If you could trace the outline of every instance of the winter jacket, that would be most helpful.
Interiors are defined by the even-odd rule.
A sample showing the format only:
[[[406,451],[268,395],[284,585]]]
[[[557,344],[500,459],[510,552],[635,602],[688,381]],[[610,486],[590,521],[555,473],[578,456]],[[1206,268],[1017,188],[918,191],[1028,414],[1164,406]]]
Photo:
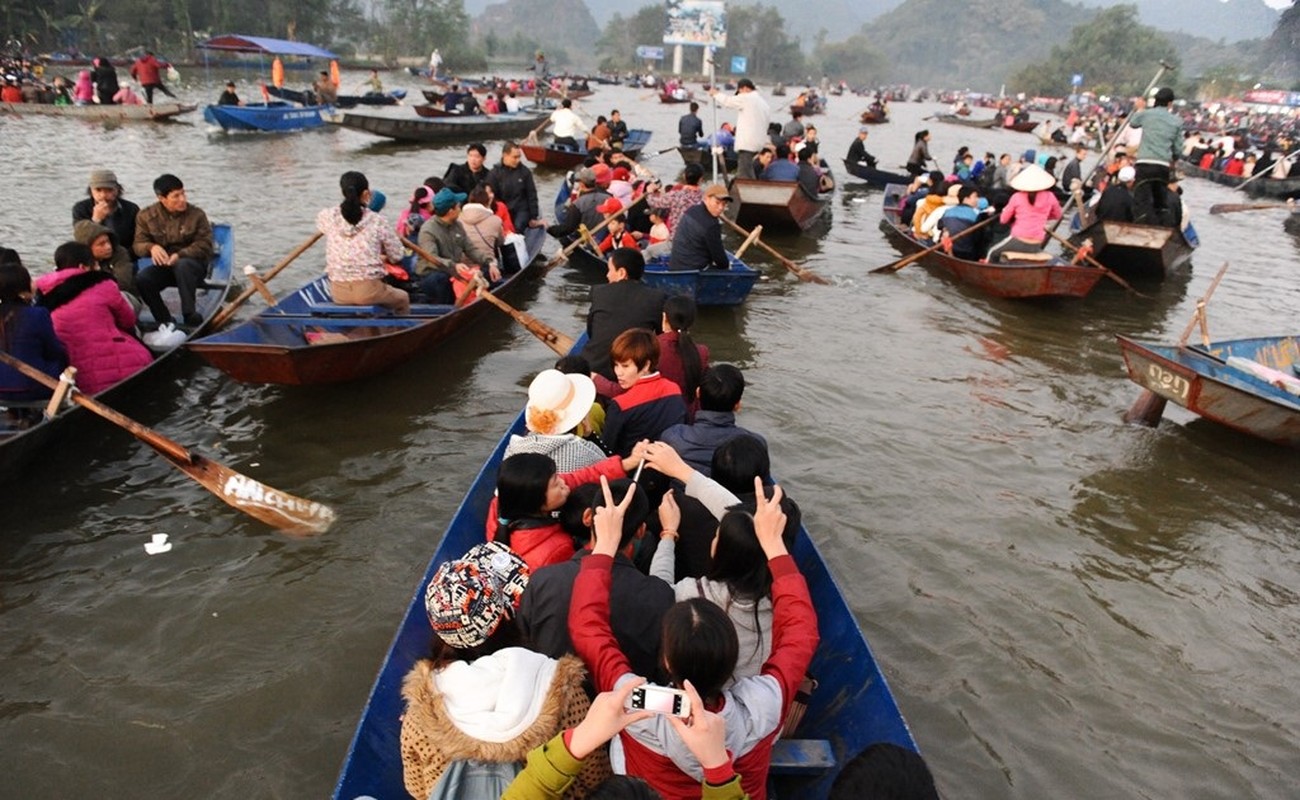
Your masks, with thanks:
[[[50,310],[55,330],[67,349],[71,365],[77,368],[77,384],[82,391],[93,395],[152,363],[150,351],[130,333],[136,324],[135,314],[121,294],[111,276],[107,273],[71,268],[42,276],[34,282],[41,295],[40,304]]]
[[[13,308],[13,304],[0,304],[0,347],[16,358],[53,377],[58,377],[69,362],[65,347],[56,335],[48,309],[23,305]],[[32,400],[49,397],[51,393],[48,388],[4,364],[0,364],[0,399],[19,400]]]
[[[469,203],[463,206],[458,220],[465,231],[470,256],[474,264],[483,265],[496,261],[498,248],[502,245],[504,238],[502,221],[488,207],[475,203]]]
[[[101,235],[108,234],[113,245],[113,253],[109,260],[98,263],[100,270],[112,274],[120,290],[139,297],[139,293],[136,284],[135,264],[130,255],[118,240],[115,232],[101,224],[88,219],[76,221],[73,226],[73,240],[89,246]]]
[[[401,693],[407,705],[401,723],[400,743],[405,786],[414,798],[426,799],[452,761],[467,759],[487,761],[524,761],[531,750],[541,746],[558,733],[581,722],[590,706],[583,684],[585,670],[578,659],[569,655],[556,661],[523,648],[507,648],[472,662],[456,661],[435,673],[431,660],[420,660],[404,679]],[[583,797],[609,775],[608,760],[600,750],[587,759],[576,784],[567,796]]]
[[[630,455],[637,442],[643,439],[656,440],[670,426],[685,422],[686,405],[679,386],[656,372],[641,378],[624,393],[614,398],[607,408],[606,422],[603,436],[608,448],[625,457]]]

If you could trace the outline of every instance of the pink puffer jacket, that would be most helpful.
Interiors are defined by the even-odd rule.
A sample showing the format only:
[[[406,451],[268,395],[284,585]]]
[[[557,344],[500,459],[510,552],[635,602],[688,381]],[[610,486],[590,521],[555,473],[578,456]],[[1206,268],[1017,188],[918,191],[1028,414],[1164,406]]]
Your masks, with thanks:
[[[71,299],[56,305],[51,312],[55,331],[67,349],[71,365],[77,368],[77,385],[83,392],[94,394],[141,369],[153,361],[149,350],[130,333],[136,322],[135,314],[120,292],[110,274],[71,268],[40,276],[35,282],[43,297],[42,304],[48,306],[79,286],[88,284]]]

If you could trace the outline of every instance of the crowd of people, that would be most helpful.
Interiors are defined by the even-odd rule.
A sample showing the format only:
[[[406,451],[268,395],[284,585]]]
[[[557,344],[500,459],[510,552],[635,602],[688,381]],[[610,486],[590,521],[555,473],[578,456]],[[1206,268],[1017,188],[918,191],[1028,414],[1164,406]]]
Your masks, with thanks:
[[[45,66],[28,58],[6,58],[0,61],[0,72],[4,82],[0,87],[0,102],[66,105],[127,105],[152,104],[155,91],[175,97],[163,81],[163,75],[171,69],[170,65],[160,60],[150,51],[146,51],[130,65],[129,73],[145,96],[143,100],[132,88],[129,82],[120,80],[116,67],[107,56],[92,57],[89,69],[80,69],[72,79],[58,74],[47,79]]]

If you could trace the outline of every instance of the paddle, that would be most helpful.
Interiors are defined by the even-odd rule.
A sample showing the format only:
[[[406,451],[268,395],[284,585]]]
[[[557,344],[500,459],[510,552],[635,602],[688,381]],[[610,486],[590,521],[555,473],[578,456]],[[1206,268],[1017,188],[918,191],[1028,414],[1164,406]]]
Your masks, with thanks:
[[[870,270],[871,273],[895,272],[927,255],[935,252],[944,246],[943,242],[919,252],[877,268]],[[955,241],[992,222],[997,216],[991,214],[988,218],[973,225],[953,236],[949,236],[949,242]]]
[[[73,401],[126,430],[149,445],[174,465],[229,505],[269,525],[290,534],[303,535],[321,533],[328,529],[337,516],[329,506],[290,495],[275,489],[194,452],[73,388],[68,393]],[[26,363],[0,351],[0,361],[30,378],[56,391],[63,382],[72,382],[67,372],[62,380],[57,380]]]
[[[801,281],[817,283],[823,285],[829,285],[830,281],[814,272],[800,266],[767,244],[760,238],[755,238],[754,243],[780,261],[787,269],[798,277]],[[754,234],[732,220],[724,214],[719,218],[748,241]]]
[[[566,246],[545,264],[544,271],[548,271],[557,264],[567,260],[569,254],[583,243],[583,238],[578,238]],[[617,214],[607,216],[600,223],[587,230],[588,235],[593,235],[604,228]],[[619,213],[624,213],[645,200],[646,195],[644,193]]]
[[[1088,175],[1081,183],[1087,185],[1099,169],[1103,167],[1107,156],[1128,128],[1132,114],[1125,116],[1124,121],[1103,148],[1101,156]],[[1167,70],[1172,70],[1176,68],[1163,60],[1159,60],[1160,68],[1140,97],[1146,98],[1151,92]],[[1065,218],[1074,201],[1073,196],[1062,210],[1062,216],[1055,221],[1050,230],[1054,232]]]
[[[1295,202],[1293,198],[1285,203],[1236,204],[1217,204],[1210,207],[1209,213],[1213,215],[1258,210],[1287,208],[1294,211],[1295,207]]]
[[[1144,389],[1139,397],[1122,417],[1125,423],[1138,423],[1148,427],[1155,427],[1161,419],[1167,400],[1149,389]],[[1192,318],[1183,332],[1176,346],[1181,349],[1185,346],[1199,322],[1204,330],[1205,307],[1227,270],[1230,263],[1225,262],[1214,278],[1204,295],[1197,302]]]
[[[1079,255],[1092,266],[1103,271],[1106,276],[1116,282],[1127,290],[1140,297],[1150,300],[1150,296],[1138,291],[1119,275],[1099,262],[1086,251],[1074,245],[1065,238],[1049,230],[1048,235],[1075,253]]]
[[[478,296],[509,315],[560,356],[566,355],[573,349],[574,340],[532,316],[515,308],[491,292],[480,274],[470,286],[479,289]]]
[[[211,329],[218,329],[232,317],[236,310],[255,294],[259,289],[256,281],[250,281],[254,283],[229,302],[212,318],[210,325]],[[283,270],[305,251],[311,247],[324,235],[320,232],[316,232],[302,243],[264,275],[260,279],[263,286]]]

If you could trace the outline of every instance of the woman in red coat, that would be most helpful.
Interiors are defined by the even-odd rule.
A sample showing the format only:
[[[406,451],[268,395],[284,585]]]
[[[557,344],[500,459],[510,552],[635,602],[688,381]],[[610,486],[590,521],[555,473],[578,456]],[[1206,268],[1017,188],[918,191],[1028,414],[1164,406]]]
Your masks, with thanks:
[[[94,394],[147,366],[153,360],[150,352],[133,334],[136,318],[134,311],[122,295],[112,275],[87,266],[96,263],[88,246],[72,241],[59,247],[55,254],[56,271],[36,279],[36,287],[40,294],[39,304],[50,311],[56,333],[67,349],[71,365],[77,368],[77,387],[89,394]]]

